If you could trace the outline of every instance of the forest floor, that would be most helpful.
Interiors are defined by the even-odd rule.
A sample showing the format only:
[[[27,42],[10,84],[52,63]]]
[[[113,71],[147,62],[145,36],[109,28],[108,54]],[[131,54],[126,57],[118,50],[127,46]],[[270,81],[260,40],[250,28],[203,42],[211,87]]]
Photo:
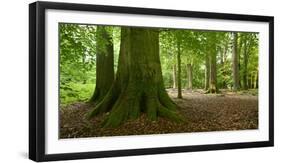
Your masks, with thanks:
[[[177,91],[174,89],[167,89],[168,93],[175,103],[180,107],[179,110],[185,121],[181,123],[176,123],[160,117],[154,122],[148,120],[145,114],[141,115],[138,119],[126,122],[120,126],[115,128],[102,128],[101,124],[107,114],[97,116],[90,120],[88,120],[85,115],[95,106],[84,103],[76,103],[65,106],[61,106],[60,111],[60,138],[70,138],[89,137],[110,136],[133,135],[161,134],[170,133],[196,132],[217,131],[233,130],[258,129],[258,97],[256,91],[245,91],[236,93],[222,90],[219,94],[204,94],[203,90],[197,90],[193,91],[187,90],[183,90],[183,99],[176,99]]]

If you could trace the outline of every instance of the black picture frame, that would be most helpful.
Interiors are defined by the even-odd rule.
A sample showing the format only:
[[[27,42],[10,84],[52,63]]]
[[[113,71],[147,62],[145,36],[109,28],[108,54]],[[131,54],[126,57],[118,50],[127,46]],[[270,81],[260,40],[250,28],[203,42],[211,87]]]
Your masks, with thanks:
[[[185,11],[171,10],[144,8],[124,7],[81,4],[46,2],[34,2],[29,5],[29,159],[36,161],[48,161],[63,160],[80,159],[93,158],[108,157],[125,156],[140,155],[185,152],[198,151],[217,150],[242,148],[265,147],[274,146],[274,113],[273,109],[274,97],[274,67],[273,63],[274,55],[274,18],[270,16],[244,15],[219,13]],[[269,140],[265,141],[240,143],[218,144],[170,147],[160,147],[145,149],[118,150],[91,152],[91,151],[80,153],[46,154],[45,149],[45,79],[45,11],[48,9],[78,11],[87,11],[104,12],[130,14],[155,15],[181,17],[204,18],[210,19],[233,20],[264,22],[269,22],[269,105]]]

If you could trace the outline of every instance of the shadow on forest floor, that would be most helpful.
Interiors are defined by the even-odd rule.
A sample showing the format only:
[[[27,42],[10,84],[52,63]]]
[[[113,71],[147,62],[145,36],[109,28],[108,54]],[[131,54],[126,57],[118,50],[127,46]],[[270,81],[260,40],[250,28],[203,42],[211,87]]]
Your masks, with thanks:
[[[134,135],[159,134],[170,133],[196,132],[217,131],[233,130],[258,129],[258,96],[250,91],[245,92],[231,92],[222,90],[220,94],[204,94],[204,90],[197,90],[193,91],[189,90],[183,90],[183,99],[176,99],[177,92],[176,89],[167,89],[170,96],[179,107],[179,111],[186,121],[181,123],[176,123],[160,117],[157,121],[152,122],[147,119],[146,115],[142,115],[136,120],[126,122],[120,126],[115,128],[102,128],[101,124],[106,115],[99,115],[90,120],[85,117],[85,115],[93,106],[83,103],[77,103],[66,106],[60,108],[60,138],[73,138],[86,137],[109,136]]]

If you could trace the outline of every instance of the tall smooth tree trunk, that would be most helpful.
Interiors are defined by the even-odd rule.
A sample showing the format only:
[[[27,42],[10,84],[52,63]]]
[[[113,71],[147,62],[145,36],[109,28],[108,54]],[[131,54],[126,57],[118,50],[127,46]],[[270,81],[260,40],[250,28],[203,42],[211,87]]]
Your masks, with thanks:
[[[82,64],[85,65],[86,61],[86,54],[84,53],[82,57]],[[82,70],[83,74],[87,73],[86,72],[86,69],[85,68]],[[83,82],[84,85],[85,83],[86,85],[87,81],[84,77]]]
[[[238,36],[237,38],[237,34],[236,31],[233,35],[233,43],[232,58],[232,64],[233,80],[233,90],[236,91],[239,89],[240,89],[239,80],[239,68],[238,61],[239,63],[238,58],[239,60],[238,55],[239,57],[237,46],[237,42]]]
[[[248,47],[247,43],[247,39],[245,39],[244,41],[244,45],[243,60],[243,67],[244,65],[243,70],[243,89],[247,90],[248,88],[248,53],[247,55],[248,51],[247,49],[248,49],[247,45]]]
[[[159,116],[171,119],[177,122],[182,121],[178,114],[176,105],[169,97],[164,87],[159,54],[159,33],[156,29],[122,27],[121,32],[121,39],[120,52],[116,77],[113,84],[104,99],[89,113],[89,117],[102,113],[109,112],[109,114],[104,122],[104,127],[115,127],[119,125],[123,122],[129,119],[136,119],[142,112],[146,114],[150,120],[154,121]]]
[[[221,88],[227,88],[226,77],[227,79],[227,68],[224,66],[226,66],[225,62],[226,63],[228,48],[228,42],[226,42],[223,48],[222,48],[220,53],[221,57],[221,61],[220,62],[222,63],[220,63],[222,67],[222,73],[223,79],[222,83]]]
[[[206,54],[205,59],[205,88],[203,89],[208,90],[209,89],[209,85],[210,73],[210,65],[209,56],[210,55]]]
[[[225,60],[225,56],[227,52],[227,43],[224,48],[221,49],[220,54],[220,62],[222,74],[222,81],[221,88],[225,88],[227,87],[225,79],[226,79]]]
[[[177,68],[176,64],[173,64],[173,88],[175,89],[177,86]]]
[[[180,42],[178,39],[177,44],[177,65],[178,71],[177,76],[178,74],[177,78],[178,76],[177,80],[178,86],[178,93],[177,98],[182,98],[182,94],[181,79],[181,53]]]
[[[252,76],[253,75],[249,74],[248,79],[248,89],[251,89],[251,84],[252,84],[251,82],[252,78],[251,80]]]
[[[192,65],[191,64],[187,64],[187,81],[188,81],[187,85],[187,89],[191,89],[192,91],[193,85],[192,80],[193,80]]]
[[[258,87],[258,70],[255,74],[254,87],[256,90]]]
[[[240,72],[242,68],[241,63],[242,58],[241,56],[243,52],[242,49],[243,51],[242,47],[244,38],[243,38],[244,36],[240,34],[237,34],[237,40],[238,38],[237,42],[238,40],[237,44],[238,44],[237,48],[238,56],[237,54],[238,60],[238,67],[239,73],[238,71],[239,79],[239,88],[240,90],[243,86],[241,85],[243,85],[242,78],[242,74]]]
[[[92,97],[91,96],[90,102],[98,103],[102,100],[110,88],[113,82],[114,78],[114,67],[113,48],[112,37],[106,29],[106,27],[101,26],[97,26],[96,47],[96,83],[95,90]]]
[[[216,55],[215,53],[211,53],[213,54],[209,55],[210,59],[209,58],[210,64],[210,75],[209,88],[209,92],[212,93],[217,93],[218,90],[217,85],[217,75],[216,68],[217,70],[216,65]]]

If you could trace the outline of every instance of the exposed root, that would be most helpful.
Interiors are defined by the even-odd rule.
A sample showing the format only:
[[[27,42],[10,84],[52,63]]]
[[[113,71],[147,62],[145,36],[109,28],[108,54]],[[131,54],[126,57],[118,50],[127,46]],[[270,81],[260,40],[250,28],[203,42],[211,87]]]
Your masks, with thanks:
[[[176,111],[172,111],[162,106],[160,106],[158,110],[159,116],[164,117],[165,117],[178,123],[183,122],[184,120]]]
[[[111,86],[111,88],[106,95],[95,107],[87,116],[89,118],[91,118],[95,116],[96,115],[107,112],[111,106],[112,106],[116,99],[116,91],[113,86],[112,88]]]
[[[158,116],[170,119],[171,120],[177,122],[182,122],[183,120],[177,112],[164,106],[161,104],[159,99],[155,95],[154,97],[148,96],[143,97],[139,95],[133,96],[127,96],[127,94],[123,92],[115,103],[109,115],[106,119],[103,124],[103,127],[116,127],[120,125],[123,122],[129,119],[136,119],[140,114],[141,110],[147,114],[148,118],[152,121],[156,121]],[[144,104],[145,105],[140,105],[141,98],[146,98],[143,100]],[[142,110],[141,107],[145,107]]]
[[[162,90],[163,91],[158,91],[158,95],[160,103],[164,106],[170,110],[174,110],[175,111],[177,110],[177,106],[171,99],[168,95],[166,91]]]
[[[173,102],[165,91],[157,91],[157,89],[148,89],[142,90],[129,84],[126,88],[123,88],[123,91],[114,89],[114,86],[112,87],[103,100],[100,101],[92,111],[88,114],[88,118],[92,117],[99,114],[109,112],[109,115],[103,123],[103,127],[116,127],[125,121],[129,119],[135,119],[139,117],[141,112],[147,113],[148,118],[152,121],[156,121],[158,116],[162,117],[167,118],[176,122],[180,122],[183,120],[176,111],[178,106]]]

